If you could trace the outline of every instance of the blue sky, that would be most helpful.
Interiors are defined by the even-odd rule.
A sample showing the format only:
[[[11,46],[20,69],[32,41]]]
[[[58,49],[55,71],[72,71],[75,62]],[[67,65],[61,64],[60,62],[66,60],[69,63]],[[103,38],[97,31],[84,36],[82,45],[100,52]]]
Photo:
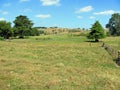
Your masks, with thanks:
[[[0,20],[4,20],[8,21],[12,23],[15,19],[16,16],[22,15],[26,15],[29,19],[33,21],[35,27],[36,26],[43,26],[50,27],[54,26],[70,28],[90,28],[93,23],[97,20],[99,20],[101,24],[102,24],[104,28],[106,23],[107,24],[109,19],[113,13],[120,13],[120,0],[0,0]]]

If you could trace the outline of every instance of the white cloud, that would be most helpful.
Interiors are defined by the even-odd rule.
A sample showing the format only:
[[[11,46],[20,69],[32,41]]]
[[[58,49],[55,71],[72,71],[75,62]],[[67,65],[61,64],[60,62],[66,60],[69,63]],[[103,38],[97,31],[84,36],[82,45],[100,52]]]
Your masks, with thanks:
[[[40,14],[38,15],[35,16],[42,19],[48,18],[51,18],[51,15],[49,14]]]
[[[3,6],[7,7],[11,6],[11,3],[7,3],[3,4]]]
[[[95,17],[94,16],[90,16],[89,19],[94,19]]]
[[[0,11],[0,14],[7,15],[9,13],[6,11]]]
[[[82,19],[84,17],[80,16],[77,16],[78,19]]]
[[[92,13],[95,15],[110,15],[116,13],[120,13],[120,11],[108,10],[100,12],[98,12]]]
[[[6,19],[4,18],[0,18],[0,21],[4,21]]]
[[[56,6],[60,5],[60,0],[39,0],[41,1],[43,6],[47,6],[58,5]]]
[[[87,6],[82,8],[81,8],[76,11],[75,13],[88,12],[92,11],[93,9],[93,7],[91,6]]]
[[[27,2],[31,0],[29,0],[19,0],[19,2]]]

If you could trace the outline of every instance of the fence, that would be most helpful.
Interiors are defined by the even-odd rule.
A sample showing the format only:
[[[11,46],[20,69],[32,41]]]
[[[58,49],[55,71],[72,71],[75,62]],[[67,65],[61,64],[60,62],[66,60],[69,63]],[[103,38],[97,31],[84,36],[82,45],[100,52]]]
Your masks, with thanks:
[[[104,48],[112,57],[117,64],[120,65],[120,51],[116,49],[111,46],[104,43],[103,42],[102,47],[104,47]]]
[[[120,61],[120,51],[118,51],[118,61]]]

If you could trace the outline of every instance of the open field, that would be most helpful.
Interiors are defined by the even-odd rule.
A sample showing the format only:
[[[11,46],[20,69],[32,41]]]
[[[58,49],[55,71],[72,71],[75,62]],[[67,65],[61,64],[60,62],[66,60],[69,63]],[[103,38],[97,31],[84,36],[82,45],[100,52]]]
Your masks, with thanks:
[[[116,66],[116,65],[113,61],[111,56],[101,47],[102,43],[96,43],[84,42],[87,40],[84,36],[78,37],[72,37],[68,35],[47,35],[45,36],[31,37],[28,39],[14,39],[10,41],[0,41],[0,90],[120,90],[120,68]],[[119,37],[108,37],[108,38],[101,40],[103,41],[114,46],[115,46],[118,50],[119,46],[117,46],[119,41]]]

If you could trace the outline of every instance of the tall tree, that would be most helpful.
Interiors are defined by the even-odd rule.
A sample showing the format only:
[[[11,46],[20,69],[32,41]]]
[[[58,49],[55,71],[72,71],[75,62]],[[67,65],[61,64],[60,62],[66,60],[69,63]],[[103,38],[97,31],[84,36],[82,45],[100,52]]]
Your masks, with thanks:
[[[0,21],[0,36],[6,38],[4,39],[9,39],[10,35],[11,37],[12,35],[11,23],[9,22],[4,21]]]
[[[92,26],[90,33],[88,34],[87,38],[91,39],[95,39],[95,42],[99,42],[99,39],[106,37],[105,36],[104,30],[102,26],[99,22],[100,21],[96,21]]]
[[[109,28],[109,33],[112,35],[116,36],[120,36],[120,14],[119,13],[115,13],[115,15],[114,13],[110,19],[109,18],[109,23],[107,24],[106,25],[107,28]]]
[[[26,17],[28,16],[19,15],[21,16],[17,16],[15,20],[13,21],[15,25],[14,24],[14,28],[13,31],[14,29],[14,34],[17,34],[14,36],[18,35],[20,39],[21,38],[25,38],[23,37],[27,35],[25,34],[29,35],[30,31],[31,30],[32,30],[33,23],[31,23],[33,22]]]

